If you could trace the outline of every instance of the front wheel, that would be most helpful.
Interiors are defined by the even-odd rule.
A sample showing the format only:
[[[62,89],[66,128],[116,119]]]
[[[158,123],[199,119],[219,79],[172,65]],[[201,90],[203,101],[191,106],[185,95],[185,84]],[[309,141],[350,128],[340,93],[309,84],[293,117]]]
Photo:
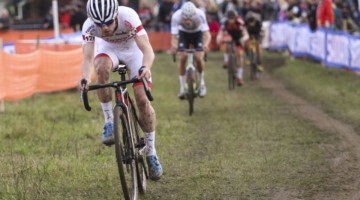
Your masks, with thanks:
[[[186,78],[187,76],[187,87],[188,85],[187,97],[189,104],[189,115],[192,115],[194,110],[194,106],[195,90],[195,72],[192,68],[188,69],[186,73],[187,73]]]
[[[124,197],[127,200],[137,200],[137,190],[136,167],[134,151],[134,145],[130,137],[129,139],[130,134],[128,121],[125,115],[121,110],[120,106],[115,106],[114,111],[114,129],[115,151],[118,168],[119,175]]]
[[[131,123],[131,129],[133,133],[134,138],[136,162],[136,166],[137,176],[139,191],[142,194],[144,194],[146,190],[148,174],[146,168],[145,154],[146,154],[145,150],[146,146],[145,141],[144,134],[141,128],[140,129],[139,121],[135,107],[131,98],[129,98],[129,103],[130,101],[129,107]]]

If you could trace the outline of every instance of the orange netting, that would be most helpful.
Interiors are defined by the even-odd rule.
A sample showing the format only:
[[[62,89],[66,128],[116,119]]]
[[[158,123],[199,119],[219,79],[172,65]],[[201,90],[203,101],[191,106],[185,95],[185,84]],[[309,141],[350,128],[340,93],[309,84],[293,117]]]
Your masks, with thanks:
[[[76,87],[77,83],[81,76],[82,49],[80,45],[71,45],[29,44],[20,42],[16,42],[16,48],[17,54],[8,54],[0,50],[0,99],[9,100],[9,101],[22,99],[30,96],[38,92],[46,92],[57,91]],[[154,50],[157,51],[161,51],[168,50],[171,46],[171,33],[153,32],[149,32],[149,38]],[[33,39],[35,38],[28,37],[25,39]]]

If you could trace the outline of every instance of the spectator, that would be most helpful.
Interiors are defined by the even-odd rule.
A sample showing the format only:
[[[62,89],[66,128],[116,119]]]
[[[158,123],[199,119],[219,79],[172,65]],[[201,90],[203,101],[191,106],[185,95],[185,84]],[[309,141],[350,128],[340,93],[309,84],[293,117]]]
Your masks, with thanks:
[[[208,20],[208,22],[210,25],[210,21],[209,20],[214,21],[220,22],[218,21],[220,21],[218,15],[218,7],[215,2],[214,0],[205,0],[204,3],[205,3],[206,15],[209,15]]]
[[[343,19],[342,15],[341,8],[340,8],[342,0],[335,0],[335,2],[333,4],[334,20],[334,28],[337,30],[342,30],[343,28]]]
[[[333,28],[334,26],[335,19],[334,18],[334,14],[332,6],[333,3],[332,0],[320,0],[318,7],[317,14],[317,23],[318,27],[320,27]]]
[[[50,10],[49,10],[47,15],[44,17],[43,26],[44,29],[52,29],[54,28],[53,17],[53,12],[51,7]]]
[[[219,50],[219,46],[217,45],[216,38],[220,30],[220,26],[218,21],[216,20],[215,16],[208,14],[206,14],[207,19],[209,27],[209,29],[211,36],[211,42],[209,46],[210,48],[210,50],[215,51]]]
[[[163,0],[161,4],[160,4],[158,16],[158,26],[159,31],[170,32],[171,22],[172,12],[173,4],[174,4],[172,0]]]
[[[0,30],[8,30],[10,27],[10,19],[8,11],[5,9],[4,8],[1,12],[0,17]]]
[[[239,15],[244,19],[246,15],[250,8],[250,4],[249,0],[244,0],[242,4],[241,10],[241,14],[243,15]]]
[[[301,21],[302,11],[298,2],[296,1],[298,0],[289,0],[289,5],[286,11],[286,15],[288,20],[294,23],[299,24]]]
[[[148,30],[151,28],[153,16],[152,16],[150,8],[146,3],[147,2],[142,1],[140,4],[139,12],[138,13],[141,21],[145,29]]]
[[[71,8],[68,6],[66,6],[59,9],[59,21],[62,29],[63,28],[68,28],[70,27],[71,13]]]
[[[316,14],[318,5],[317,0],[308,0],[308,4],[306,12],[307,17],[307,21],[311,30],[311,31],[315,31],[317,28],[317,19]]]
[[[81,4],[77,4],[74,8],[74,12],[72,13],[70,21],[70,25],[75,32],[80,31],[82,30],[82,26],[85,21],[86,21],[87,17],[86,13],[83,10],[83,8]]]

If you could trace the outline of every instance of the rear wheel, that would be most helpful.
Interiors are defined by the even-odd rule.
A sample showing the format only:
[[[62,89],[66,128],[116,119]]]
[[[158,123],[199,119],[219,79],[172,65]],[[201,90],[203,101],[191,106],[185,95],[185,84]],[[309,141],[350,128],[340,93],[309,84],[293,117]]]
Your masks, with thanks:
[[[194,110],[194,106],[195,90],[195,79],[194,81],[195,75],[195,71],[191,68],[187,70],[187,87],[188,85],[187,97],[189,104],[189,115],[192,115]]]
[[[115,151],[119,174],[123,192],[124,198],[127,200],[133,200],[137,199],[137,188],[136,169],[136,165],[134,157],[135,157],[134,152],[134,145],[132,141],[129,137],[129,125],[125,115],[121,110],[120,106],[115,106],[114,111],[114,133],[115,147]]]

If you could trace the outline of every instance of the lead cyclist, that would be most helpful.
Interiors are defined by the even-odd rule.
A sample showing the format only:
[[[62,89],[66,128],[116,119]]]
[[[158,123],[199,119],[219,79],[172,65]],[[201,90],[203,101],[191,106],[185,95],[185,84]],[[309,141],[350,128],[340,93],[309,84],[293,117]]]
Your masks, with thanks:
[[[204,51],[207,52],[209,51],[209,45],[211,38],[207,21],[204,12],[198,8],[190,1],[189,1],[185,3],[184,2],[183,6],[172,15],[171,24],[171,35],[172,33],[171,47],[172,53],[176,53],[177,49],[180,51],[179,74],[180,88],[180,92],[178,96],[181,100],[185,98],[185,70],[187,58],[186,52],[181,52],[181,50],[189,49],[191,44],[195,48],[196,52],[195,53],[196,68],[200,76],[199,85],[199,96],[203,98],[206,94],[206,89],[204,77],[205,66],[204,61]]]
[[[118,6],[118,0],[88,0],[87,7],[87,11],[88,19],[84,22],[82,30],[83,44],[82,78],[79,82],[79,86],[80,90],[87,89],[90,83],[94,64],[98,84],[104,84],[109,82],[109,77],[112,69],[119,64],[119,59],[128,66],[129,74],[130,79],[138,75],[139,68],[144,67],[140,78],[145,77],[151,87],[152,80],[151,69],[155,56],[147,34],[137,14],[133,9],[122,6]],[[137,83],[133,85],[133,89],[137,107],[140,115],[140,125],[145,134],[146,152],[146,158],[148,165],[150,178],[153,180],[159,180],[163,172],[162,166],[156,154],[155,145],[155,133],[156,117],[155,112],[151,104],[147,98],[142,85]],[[106,88],[97,90],[97,95],[100,102],[105,119],[104,130],[102,134],[102,140],[104,144],[111,145],[114,143],[113,128],[113,117],[112,93],[110,88]],[[81,86],[81,80],[87,80],[86,86]]]

